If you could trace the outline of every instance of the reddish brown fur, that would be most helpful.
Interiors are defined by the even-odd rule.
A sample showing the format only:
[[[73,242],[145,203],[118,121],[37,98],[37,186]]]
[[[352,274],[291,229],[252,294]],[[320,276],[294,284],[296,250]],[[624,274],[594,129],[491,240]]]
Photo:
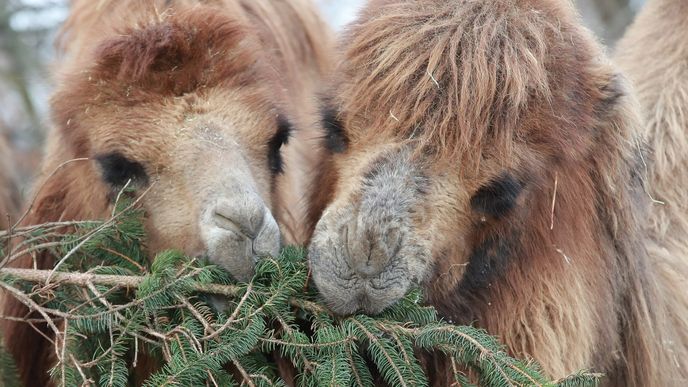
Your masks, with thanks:
[[[213,1],[101,1],[97,3],[86,1],[73,1],[71,14],[62,32],[63,59],[58,70],[60,85],[52,100],[53,120],[56,128],[49,136],[42,176],[36,184],[36,201],[23,224],[38,224],[48,221],[105,218],[111,212],[110,190],[100,179],[100,172],[93,160],[70,162],[50,177],[52,172],[66,161],[82,157],[91,158],[114,147],[131,159],[151,161],[145,167],[156,174],[207,173],[203,170],[169,172],[169,166],[185,156],[187,118],[199,115],[235,127],[236,137],[261,194],[275,212],[284,230],[284,239],[290,243],[304,243],[308,233],[296,221],[303,217],[301,198],[309,165],[317,159],[317,154],[302,156],[298,147],[289,146],[284,151],[290,170],[272,179],[267,168],[266,146],[275,131],[277,109],[298,128],[291,142],[309,141],[315,131],[317,105],[314,97],[319,79],[329,66],[328,32],[308,0],[273,1],[235,0]],[[199,206],[192,194],[171,186],[174,200],[159,186],[147,194],[147,227],[150,251],[167,248],[197,249],[199,244],[197,222],[184,217]],[[3,328],[7,346],[15,357],[22,379],[27,386],[49,385],[48,370],[55,362],[53,347],[29,325],[5,320]],[[6,299],[4,314],[23,317],[29,313],[17,300]],[[160,205],[176,201],[179,219],[157,214]],[[52,268],[54,257],[44,253],[34,261],[38,268]],[[22,257],[14,266],[29,267],[35,263],[30,257]],[[44,326],[37,326],[49,338],[53,334]],[[158,128],[176,128],[171,132],[160,132]]]
[[[314,239],[336,244],[339,214],[356,213],[360,197],[373,189],[360,183],[382,156],[393,157],[396,150],[409,145],[416,155],[414,165],[429,182],[426,193],[412,210],[412,235],[404,236],[429,245],[431,264],[422,276],[427,298],[443,316],[458,323],[474,323],[501,337],[514,355],[535,357],[549,374],[557,378],[586,367],[606,373],[605,386],[664,386],[685,384],[685,371],[677,368],[682,338],[667,318],[672,302],[662,298],[658,275],[648,259],[642,229],[649,201],[644,185],[636,102],[615,69],[607,62],[598,43],[580,25],[568,3],[554,0],[426,1],[373,0],[344,38],[344,53],[331,94],[350,143],[345,153],[332,155],[329,170],[322,173],[329,188],[315,193],[314,205],[332,199]],[[469,198],[506,169],[526,184],[515,209],[502,220],[485,217],[470,208]],[[504,267],[488,267],[488,285],[471,287],[464,279],[471,256],[490,237],[507,244]],[[448,385],[451,372],[442,358],[434,358],[434,385]],[[324,244],[310,248],[322,256]]]

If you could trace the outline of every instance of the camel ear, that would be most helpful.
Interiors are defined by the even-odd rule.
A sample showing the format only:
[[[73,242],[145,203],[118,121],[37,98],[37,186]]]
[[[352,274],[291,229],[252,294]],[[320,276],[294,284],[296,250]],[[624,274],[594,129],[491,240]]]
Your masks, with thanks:
[[[597,151],[596,164],[623,162],[623,166],[619,165],[605,165],[602,170],[609,170],[618,171],[622,168],[625,173],[635,176],[643,169],[645,140],[640,106],[630,83],[621,73],[607,73],[598,79],[597,88],[598,94],[595,109],[597,124],[596,133],[598,133],[596,140]],[[609,152],[616,149],[616,152]]]
[[[109,80],[113,79],[147,89],[145,91],[172,92],[179,94],[189,92],[202,85],[210,83],[214,76],[226,74],[228,69],[242,62],[230,54],[244,38],[243,28],[235,21],[211,12],[197,9],[168,16],[162,21],[140,28],[133,29],[121,35],[103,42],[96,51],[97,70],[104,79]]]
[[[605,121],[611,119],[616,119],[615,115],[619,114],[619,109],[622,109],[624,104],[623,97],[628,94],[624,77],[620,74],[612,74],[602,78],[598,86],[599,92],[599,101],[596,107],[596,112],[600,120]]]

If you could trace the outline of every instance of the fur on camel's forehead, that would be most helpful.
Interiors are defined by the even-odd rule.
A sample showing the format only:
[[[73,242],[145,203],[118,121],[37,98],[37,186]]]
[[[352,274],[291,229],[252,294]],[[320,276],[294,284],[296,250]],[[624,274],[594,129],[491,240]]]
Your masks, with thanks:
[[[600,50],[580,37],[589,35],[573,23],[559,23],[561,16],[569,13],[568,9],[549,9],[545,7],[514,7],[502,2],[435,2],[426,9],[406,2],[383,1],[381,10],[371,7],[349,31],[344,40],[345,53],[333,102],[352,147],[382,141],[414,141],[421,146],[426,146],[443,159],[460,159],[463,165],[478,163],[483,156],[512,160],[516,144],[527,144],[531,149],[548,156],[577,158],[590,149],[599,115],[600,102],[616,96],[604,94],[614,77],[593,69],[580,69],[580,63],[595,63]],[[446,23],[446,13],[459,25]],[[598,80],[589,74],[601,74]]]
[[[193,10],[169,15],[160,23],[126,32],[123,36],[106,41],[96,51],[97,64],[94,76],[127,84],[135,83],[143,90],[157,92],[163,95],[181,95],[202,87],[223,83],[237,74],[244,74],[256,60],[256,52],[250,46],[249,36],[240,22],[206,11]]]
[[[259,44],[244,23],[208,9],[194,8],[162,16],[161,20],[125,31],[119,36],[104,41],[93,52],[95,64],[91,67],[67,77],[53,99],[53,116],[79,154],[90,154],[92,142],[100,136],[131,138],[145,136],[145,132],[176,125],[193,115],[202,115],[209,112],[219,121],[245,123],[249,126],[276,127],[276,104],[270,100],[270,91],[264,87],[274,75],[259,57]],[[258,133],[254,131],[248,134],[247,141],[265,144],[273,133]],[[271,122],[254,122],[263,119]]]

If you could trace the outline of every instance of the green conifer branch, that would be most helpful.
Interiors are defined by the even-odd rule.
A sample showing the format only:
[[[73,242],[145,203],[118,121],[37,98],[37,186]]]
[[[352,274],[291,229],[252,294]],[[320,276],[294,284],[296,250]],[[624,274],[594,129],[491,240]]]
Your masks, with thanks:
[[[332,314],[320,303],[316,291],[308,287],[308,270],[304,249],[286,248],[279,257],[263,259],[257,266],[254,278],[248,283],[236,283],[217,266],[173,252],[160,252],[150,264],[145,247],[141,214],[132,201],[123,197],[111,219],[104,222],[57,223],[15,230],[14,234],[0,235],[2,241],[22,235],[21,249],[25,251],[48,249],[62,258],[58,270],[0,269],[0,285],[40,315],[56,333],[58,363],[51,372],[59,385],[72,386],[83,385],[126,386],[141,382],[144,386],[236,385],[263,386],[284,386],[275,366],[276,353],[293,364],[297,372],[296,383],[301,386],[369,386],[383,381],[392,386],[428,386],[428,378],[415,355],[417,349],[442,353],[448,358],[457,386],[467,386],[476,383],[486,386],[595,386],[601,375],[581,372],[557,381],[549,380],[536,364],[511,358],[496,340],[480,329],[446,324],[439,319],[434,309],[422,305],[422,295],[416,289],[380,316],[357,315],[341,318]],[[141,356],[148,356],[160,365],[146,380],[133,380],[133,371]],[[6,385],[17,385],[12,361],[0,348],[0,372]],[[21,250],[2,249],[14,255]]]

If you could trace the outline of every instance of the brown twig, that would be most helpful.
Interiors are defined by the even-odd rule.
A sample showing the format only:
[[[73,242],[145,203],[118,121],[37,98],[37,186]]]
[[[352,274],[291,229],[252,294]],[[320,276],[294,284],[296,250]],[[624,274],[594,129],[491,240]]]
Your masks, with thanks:
[[[239,373],[244,381],[243,385],[245,384],[250,387],[255,387],[255,385],[251,377],[241,365],[238,361],[233,361],[233,363]]]
[[[204,334],[211,334],[215,332],[215,331],[206,320],[200,313],[188,300],[181,296],[177,295],[177,298],[188,311],[203,325],[204,329]]]
[[[77,221],[70,221],[48,222],[40,224],[18,227],[14,228],[13,232],[11,234],[12,237],[18,237],[38,230],[42,230],[42,231],[68,227],[98,224],[102,223],[102,221],[92,220],[81,220]],[[9,238],[11,232],[7,231],[0,231],[0,238]]]
[[[104,246],[101,246],[100,249],[121,258],[135,266],[143,273],[147,272],[147,269],[145,267],[138,263],[133,259],[127,256],[126,255]]]
[[[31,310],[35,311],[40,314],[43,318],[45,323],[52,329],[57,338],[60,334],[60,330],[50,317],[48,313],[46,308],[42,307],[29,297],[19,290],[13,287],[6,284],[0,282],[0,286],[15,297],[26,306]]]
[[[97,285],[114,286],[124,288],[133,289],[138,288],[145,278],[142,276],[106,275],[89,273],[80,273],[54,272],[51,279],[52,271],[48,270],[21,269],[9,268],[1,268],[0,274],[5,275],[9,275],[23,280],[40,284],[46,284],[49,278],[51,283],[52,282],[88,287],[89,283]],[[197,284],[193,286],[193,290],[198,292],[233,297],[240,293],[240,289],[238,286],[230,285],[208,284]]]
[[[232,324],[236,322],[236,319],[240,312],[243,305],[248,298],[252,291],[253,284],[249,283],[245,293],[240,300],[236,307],[234,311],[223,325],[218,329],[203,337],[203,341],[213,339],[220,335],[223,331],[230,327]]]
[[[556,172],[555,175],[554,189],[551,207],[551,219],[550,230],[554,230],[554,224],[555,208],[557,196],[558,188],[558,172]]]

